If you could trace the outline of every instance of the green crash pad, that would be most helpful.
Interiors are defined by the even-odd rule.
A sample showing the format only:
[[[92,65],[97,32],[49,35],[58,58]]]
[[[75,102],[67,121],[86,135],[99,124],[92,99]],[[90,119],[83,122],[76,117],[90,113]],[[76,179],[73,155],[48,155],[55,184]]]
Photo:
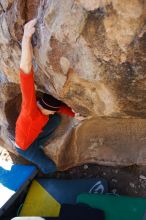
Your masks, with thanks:
[[[123,196],[109,195],[81,194],[77,197],[77,203],[82,203],[87,204],[94,208],[97,208],[103,210],[105,213],[105,219],[108,220],[143,220],[146,209],[146,199],[144,198],[139,198]]]

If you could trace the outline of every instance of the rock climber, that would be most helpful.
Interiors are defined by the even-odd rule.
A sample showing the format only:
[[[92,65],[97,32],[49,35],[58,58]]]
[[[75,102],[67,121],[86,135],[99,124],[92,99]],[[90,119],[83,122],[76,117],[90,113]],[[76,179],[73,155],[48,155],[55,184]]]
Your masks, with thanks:
[[[32,37],[35,32],[35,26],[38,20],[34,19],[24,25],[24,32],[22,40],[22,49],[20,65],[20,84],[22,95],[22,99],[21,110],[16,122],[15,135],[15,144],[17,152],[23,157],[37,165],[40,170],[44,173],[54,173],[57,169],[56,164],[44,154],[43,149],[44,145],[46,141],[59,125],[61,121],[61,114],[66,114],[71,117],[75,117],[79,120],[83,119],[69,107],[61,101],[48,94],[44,93],[42,97],[38,101],[35,94],[34,79],[34,72],[32,63],[33,55],[32,41]]]

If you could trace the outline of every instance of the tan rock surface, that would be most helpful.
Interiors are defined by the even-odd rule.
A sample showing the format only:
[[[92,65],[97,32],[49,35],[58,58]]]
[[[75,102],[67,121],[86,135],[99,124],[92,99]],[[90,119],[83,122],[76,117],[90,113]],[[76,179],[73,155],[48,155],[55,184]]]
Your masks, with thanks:
[[[106,0],[102,1],[62,0],[36,0],[32,1],[28,0],[0,0],[0,92],[0,127],[1,137],[4,141],[7,148],[11,149],[11,140],[14,135],[15,122],[19,111],[20,98],[19,79],[18,75],[21,50],[21,40],[23,32],[23,24],[37,15],[38,21],[35,35],[33,38],[33,42],[36,46],[34,50],[35,59],[34,61],[36,88],[41,91],[50,93],[56,97],[64,101],[76,111],[86,117],[93,117],[91,119],[81,123],[76,128],[74,120],[68,123],[62,122],[64,127],[60,136],[57,136],[52,140],[52,146],[57,145],[54,149],[50,144],[46,148],[46,153],[54,159],[61,170],[73,166],[86,162],[92,162],[115,165],[116,164],[124,165],[131,164],[146,164],[145,144],[144,140],[146,108],[146,76],[145,72],[146,66],[146,36],[145,32],[146,6],[146,2],[141,0]],[[107,142],[99,151],[99,146],[102,142],[102,137]],[[92,138],[98,141],[95,143],[91,143]],[[72,69],[68,72],[69,65]],[[135,131],[135,125],[139,127]],[[90,130],[94,131],[92,136]],[[71,157],[67,157],[64,155],[70,155]],[[138,140],[139,137],[143,139]]]
[[[67,138],[69,140],[67,144],[62,146],[60,143],[63,153],[60,154],[60,148],[58,148],[58,144],[54,145],[53,142],[54,137],[50,138],[47,148],[49,152],[49,156],[54,159],[60,169],[63,170],[72,167],[76,165],[80,165],[84,163],[96,163],[104,165],[129,165],[137,164],[140,165],[146,165],[146,139],[145,135],[146,131],[146,119],[122,119],[116,118],[96,117],[86,120],[77,126],[74,130],[71,137]],[[55,136],[59,136],[57,130]]]

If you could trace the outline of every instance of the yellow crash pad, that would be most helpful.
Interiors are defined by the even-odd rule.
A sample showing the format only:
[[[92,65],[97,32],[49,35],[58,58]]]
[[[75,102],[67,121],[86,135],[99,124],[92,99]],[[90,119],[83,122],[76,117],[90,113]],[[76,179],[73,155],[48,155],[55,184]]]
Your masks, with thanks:
[[[20,216],[34,216],[51,217],[55,217],[59,216],[60,209],[61,205],[42,187],[36,180],[33,180],[27,195],[23,206],[20,213]]]

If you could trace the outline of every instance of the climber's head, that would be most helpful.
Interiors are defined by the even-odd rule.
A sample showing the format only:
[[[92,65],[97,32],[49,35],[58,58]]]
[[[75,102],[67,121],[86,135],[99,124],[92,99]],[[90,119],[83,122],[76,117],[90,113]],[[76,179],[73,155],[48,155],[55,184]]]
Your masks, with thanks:
[[[43,96],[44,97],[39,98],[38,102],[37,103],[38,106],[40,110],[44,115],[48,115],[53,114],[59,110],[61,105],[62,105],[62,101],[59,100],[48,94],[44,93]]]

